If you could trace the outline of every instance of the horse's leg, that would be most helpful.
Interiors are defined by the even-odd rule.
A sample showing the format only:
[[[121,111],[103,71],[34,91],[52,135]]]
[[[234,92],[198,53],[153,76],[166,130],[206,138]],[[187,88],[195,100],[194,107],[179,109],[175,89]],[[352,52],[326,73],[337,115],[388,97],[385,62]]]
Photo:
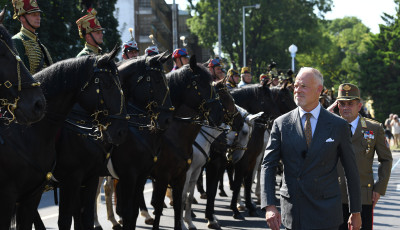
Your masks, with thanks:
[[[34,215],[34,223],[33,221],[35,229],[36,230],[46,230],[45,226],[42,220],[38,211],[37,209]]]
[[[208,227],[214,229],[219,229],[220,227],[218,223],[214,218],[214,206],[215,200],[218,184],[218,177],[214,176],[218,174],[219,168],[221,165],[221,158],[216,158],[209,162],[207,166],[206,175],[207,198],[207,201],[205,213],[205,217],[208,221]]]
[[[145,219],[145,224],[149,225],[153,225],[154,221],[154,220],[148,212],[144,197],[144,187],[147,181],[146,176],[143,176],[143,179],[141,183],[141,187],[137,189],[138,199],[138,203],[140,211],[141,217],[142,215]]]
[[[200,194],[200,198],[203,199],[207,199],[207,197],[205,196],[207,196],[203,186],[203,175],[204,167],[202,167],[199,175],[197,181],[197,189]]]
[[[37,192],[29,197],[29,198],[25,199],[18,204],[17,207],[17,214],[16,218],[17,224],[17,229],[20,230],[31,230],[32,228],[34,217],[40,202],[41,197],[42,193],[41,190]]]
[[[244,218],[240,213],[236,206],[237,200],[243,180],[244,168],[246,164],[244,164],[245,161],[247,157],[246,156],[246,152],[240,161],[235,165],[235,171],[233,185],[233,192],[230,207],[232,209],[233,213],[233,217],[236,219],[240,219],[244,220]]]
[[[250,172],[245,176],[244,181],[244,191],[246,208],[247,208],[249,212],[249,216],[253,217],[257,217],[259,216],[257,212],[256,208],[253,204],[251,198],[251,188],[253,181],[252,172]]]
[[[125,175],[125,177],[121,177],[117,185],[117,198],[118,214],[122,217],[122,221],[123,229],[134,229],[136,224],[136,218],[135,213],[137,213],[137,206],[135,206],[135,192],[135,188],[138,184],[137,181],[137,177],[133,169],[128,171]]]
[[[92,229],[94,225],[95,227],[94,221],[94,217],[97,216],[97,204],[96,200],[97,200],[96,194],[97,196],[98,186],[99,182],[103,180],[103,176],[101,180],[100,181],[98,176],[94,176],[94,177],[87,180],[85,185],[86,185],[85,189],[82,191],[84,191],[82,199],[82,211],[83,209],[81,216],[82,225],[84,229]],[[96,225],[95,229],[102,229],[100,225]]]
[[[256,167],[254,171],[257,173],[257,179],[255,191],[255,194],[257,198],[257,203],[260,204],[261,200],[260,196],[261,192],[260,178],[261,168],[261,160],[263,159],[263,155],[265,154],[260,154],[258,158],[257,159]]]
[[[154,208],[155,220],[154,218],[153,230],[159,229],[160,218],[162,214],[164,198],[164,195],[166,191],[168,184],[168,179],[166,178],[162,178],[157,175],[155,184],[154,182],[153,185],[153,191],[152,195],[151,204]],[[177,205],[175,206],[179,206],[181,205]],[[174,190],[173,193],[175,192]]]
[[[102,230],[102,228],[98,220],[97,210],[98,204],[99,203],[100,203],[100,196],[101,187],[103,183],[104,177],[99,177],[98,179],[98,183],[95,197],[94,208],[94,214],[93,218],[94,226],[96,230]]]
[[[229,181],[230,189],[231,190],[233,190],[234,173],[234,166],[233,162],[228,162],[226,168],[227,173]]]
[[[112,224],[114,230],[121,229],[123,229],[122,228],[115,218],[113,208],[113,203],[112,198],[114,190],[113,186],[114,184],[113,178],[109,176],[107,176],[105,181],[103,185],[104,185],[105,199],[107,211],[107,218]]]
[[[170,202],[169,203],[172,207],[173,205],[173,198],[172,193],[173,193],[171,188],[167,188],[165,196],[169,198]]]
[[[197,169],[192,172],[190,178],[186,178],[188,188],[186,189],[186,193],[184,190],[184,196],[186,197],[185,214],[185,220],[188,224],[189,230],[195,230],[197,229],[192,220],[192,204],[194,196],[194,193],[196,185],[197,179],[202,173],[201,173],[204,168],[205,167],[198,167]],[[204,161],[204,163],[202,161],[202,165],[203,164],[207,163]]]
[[[76,209],[80,210],[80,187],[81,181],[78,176],[73,174],[66,178],[63,178],[62,183],[60,183],[59,188],[60,197],[59,200],[59,211],[58,224],[58,228],[62,230],[65,229],[71,229],[72,218]],[[75,222],[79,222],[77,219]]]
[[[186,172],[182,172],[184,173],[181,173],[181,176],[177,176],[174,181],[175,183],[171,186],[173,186],[173,197],[176,204],[182,204],[182,197],[183,189],[186,178]],[[174,229],[177,230],[182,230],[181,220],[182,218],[182,205],[174,205]]]
[[[0,202],[1,206],[0,211],[0,229],[10,229],[11,220],[12,220],[15,214],[16,208],[15,204],[16,198],[16,194],[11,191],[11,188],[7,188],[7,186],[1,188],[0,191]],[[7,183],[2,183],[2,185],[7,185]]]

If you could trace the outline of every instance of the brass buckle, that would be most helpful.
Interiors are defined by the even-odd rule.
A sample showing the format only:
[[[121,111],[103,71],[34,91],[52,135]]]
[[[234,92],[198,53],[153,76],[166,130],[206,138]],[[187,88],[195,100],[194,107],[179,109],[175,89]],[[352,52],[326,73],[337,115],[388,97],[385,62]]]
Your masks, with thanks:
[[[4,81],[4,86],[7,88],[11,88],[12,86],[12,84],[8,79],[5,83]]]

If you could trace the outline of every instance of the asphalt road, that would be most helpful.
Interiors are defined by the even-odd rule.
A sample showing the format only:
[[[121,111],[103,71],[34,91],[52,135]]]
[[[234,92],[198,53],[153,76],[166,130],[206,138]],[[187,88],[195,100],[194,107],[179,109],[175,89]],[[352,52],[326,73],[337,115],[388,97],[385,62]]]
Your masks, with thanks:
[[[386,196],[381,197],[375,209],[374,218],[374,230],[396,230],[400,229],[400,152],[393,152],[393,161],[392,172],[387,191]],[[260,217],[248,217],[247,212],[242,212],[246,219],[245,221],[233,219],[231,210],[229,208],[230,199],[218,196],[217,194],[215,208],[217,217],[223,229],[268,229],[264,218],[264,214],[259,209]],[[58,207],[54,205],[53,192],[48,192],[43,195],[39,208],[39,212],[44,222],[47,229],[57,229]],[[199,198],[198,192],[195,196],[199,204],[193,206],[194,212],[197,216],[194,220],[195,225],[200,230],[207,229],[207,223],[204,218],[205,203],[206,201]],[[168,204],[168,208],[164,209],[160,224],[160,229],[173,229],[173,209]],[[103,192],[99,206],[99,220],[102,225],[103,229],[112,229],[112,224],[107,220],[104,196]],[[147,183],[145,190],[145,198],[150,212],[154,211],[149,204],[151,196],[152,188],[151,183]],[[139,216],[137,222],[137,229],[151,229],[151,226],[145,224],[143,217]],[[231,192],[227,186],[227,181],[225,184],[225,190],[230,197]],[[378,164],[374,163],[374,170],[376,173]],[[169,200],[165,199],[167,205]]]

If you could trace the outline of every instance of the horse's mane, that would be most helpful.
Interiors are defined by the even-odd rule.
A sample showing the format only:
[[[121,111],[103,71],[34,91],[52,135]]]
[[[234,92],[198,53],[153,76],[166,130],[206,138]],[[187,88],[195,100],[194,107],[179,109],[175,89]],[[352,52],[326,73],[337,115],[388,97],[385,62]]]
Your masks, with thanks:
[[[56,63],[48,67],[33,75],[34,79],[35,79],[41,83],[44,95],[47,96],[55,95],[60,91],[68,91],[74,89],[78,87],[82,87],[84,82],[90,77],[88,73],[90,68],[93,68],[93,62],[96,57],[94,56],[81,56],[83,57],[73,58],[67,59]]]
[[[259,94],[258,91],[263,89],[262,88],[268,89],[266,90],[269,91],[269,88],[267,87],[262,87],[261,85],[257,84],[250,84],[240,88],[235,88],[229,92],[233,95],[235,95],[235,100],[240,99],[250,98],[254,98],[258,99]]]
[[[169,86],[172,88],[178,84],[180,84],[186,82],[190,78],[192,71],[188,63],[177,70],[171,72],[167,74],[167,78],[169,82]],[[204,82],[211,83],[212,79],[211,75],[206,67],[204,67],[201,63],[197,63],[198,70],[196,70],[200,76],[200,80]]]
[[[1,37],[16,54],[16,50],[12,41],[12,39],[6,28],[5,28],[3,24],[0,24],[0,35]]]

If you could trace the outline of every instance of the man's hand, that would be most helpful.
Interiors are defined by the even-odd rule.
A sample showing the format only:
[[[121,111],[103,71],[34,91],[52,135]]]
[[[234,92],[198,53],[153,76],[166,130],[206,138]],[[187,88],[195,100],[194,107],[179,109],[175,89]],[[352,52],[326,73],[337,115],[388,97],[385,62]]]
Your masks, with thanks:
[[[338,101],[336,100],[333,104],[328,107],[327,110],[332,113],[334,112],[334,108],[338,105]]]
[[[266,220],[269,227],[273,230],[279,230],[281,225],[281,216],[277,209],[275,205],[271,205],[266,207]]]
[[[362,222],[361,219],[361,214],[359,213],[352,213],[349,218],[348,223],[348,229],[351,230],[359,230],[361,227]]]
[[[381,195],[377,192],[373,191],[373,195],[372,199],[373,203],[373,208],[375,208],[375,206],[380,198]]]

